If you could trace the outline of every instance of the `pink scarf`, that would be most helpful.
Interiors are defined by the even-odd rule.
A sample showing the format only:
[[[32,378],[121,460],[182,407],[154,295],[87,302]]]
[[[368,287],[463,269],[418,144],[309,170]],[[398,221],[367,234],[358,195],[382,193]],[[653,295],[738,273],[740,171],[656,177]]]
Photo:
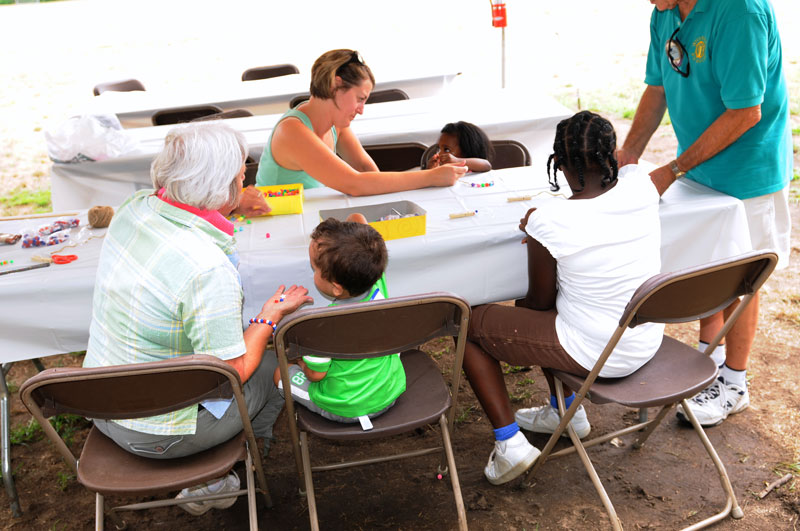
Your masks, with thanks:
[[[215,227],[230,236],[234,235],[234,225],[216,210],[204,210],[172,200],[165,196],[165,189],[161,188],[156,195],[162,200],[171,205],[196,215],[207,221]]]

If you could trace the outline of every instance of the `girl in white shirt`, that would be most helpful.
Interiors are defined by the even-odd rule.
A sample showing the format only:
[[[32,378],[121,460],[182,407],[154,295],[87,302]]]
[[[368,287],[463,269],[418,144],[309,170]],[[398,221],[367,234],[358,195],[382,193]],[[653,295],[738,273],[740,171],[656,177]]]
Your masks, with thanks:
[[[499,361],[515,365],[535,365],[586,376],[604,348],[634,291],[643,282],[660,271],[660,223],[658,213],[659,195],[649,176],[632,165],[618,169],[615,157],[616,137],[612,125],[599,115],[584,110],[558,124],[553,152],[548,161],[548,176],[557,188],[557,171],[561,169],[573,194],[568,201],[555,200],[541,207],[528,210],[519,227],[527,235],[529,282],[528,295],[514,307],[491,304],[477,307],[473,311],[464,363],[465,372],[495,431],[496,443],[484,473],[492,484],[506,483],[528,470],[540,453],[519,430],[520,426],[533,432],[553,433],[560,420],[556,407],[554,381],[547,375],[551,393],[551,405],[519,410],[513,416]],[[599,376],[620,378],[633,372],[649,360],[660,346],[664,325],[648,324],[626,331]],[[571,423],[581,438],[589,434],[590,426],[581,405]],[[575,396],[567,390],[567,406]]]

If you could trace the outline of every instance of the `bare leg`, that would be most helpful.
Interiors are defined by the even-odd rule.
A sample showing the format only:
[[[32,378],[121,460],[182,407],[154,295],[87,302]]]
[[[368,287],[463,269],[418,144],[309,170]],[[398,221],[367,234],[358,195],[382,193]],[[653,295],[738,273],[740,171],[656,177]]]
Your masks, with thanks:
[[[495,429],[506,426],[514,422],[514,418],[499,361],[486,354],[477,344],[467,341],[463,366],[466,375],[481,405]]]
[[[726,364],[729,368],[736,370],[746,370],[750,351],[758,324],[759,304],[759,295],[757,292],[727,335]],[[707,342],[711,341],[716,333],[721,329],[724,323],[723,319],[727,319],[740,303],[737,301],[721,312],[701,321],[700,339]]]

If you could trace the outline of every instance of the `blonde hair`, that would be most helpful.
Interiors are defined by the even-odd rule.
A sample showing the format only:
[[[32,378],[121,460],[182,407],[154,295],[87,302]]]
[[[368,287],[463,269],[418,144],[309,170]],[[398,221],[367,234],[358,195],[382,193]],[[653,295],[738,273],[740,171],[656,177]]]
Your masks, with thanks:
[[[176,127],[168,132],[163,149],[153,161],[151,167],[151,181],[156,189],[165,188],[165,195],[172,200],[205,210],[217,210],[227,204],[238,204],[241,188],[238,176],[248,153],[247,142],[241,133],[220,122],[199,123]]]
[[[332,99],[337,89],[341,88],[346,90],[361,83],[366,80],[370,81],[374,88],[375,80],[370,68],[366,65],[358,52],[354,50],[344,49],[339,49],[326,52],[319,57],[312,66],[310,92],[311,96],[322,99]],[[335,81],[337,75],[342,79],[342,86],[337,88]]]

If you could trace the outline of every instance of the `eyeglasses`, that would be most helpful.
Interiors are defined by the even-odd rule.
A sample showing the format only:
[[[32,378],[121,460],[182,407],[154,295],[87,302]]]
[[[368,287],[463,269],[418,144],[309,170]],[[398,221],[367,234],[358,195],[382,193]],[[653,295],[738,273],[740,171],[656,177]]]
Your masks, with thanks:
[[[678,26],[667,41],[666,46],[666,51],[668,59],[672,68],[683,77],[686,78],[690,75],[690,63],[687,50],[676,36],[676,35],[681,28]],[[680,69],[685,60],[686,71],[685,72]]]

